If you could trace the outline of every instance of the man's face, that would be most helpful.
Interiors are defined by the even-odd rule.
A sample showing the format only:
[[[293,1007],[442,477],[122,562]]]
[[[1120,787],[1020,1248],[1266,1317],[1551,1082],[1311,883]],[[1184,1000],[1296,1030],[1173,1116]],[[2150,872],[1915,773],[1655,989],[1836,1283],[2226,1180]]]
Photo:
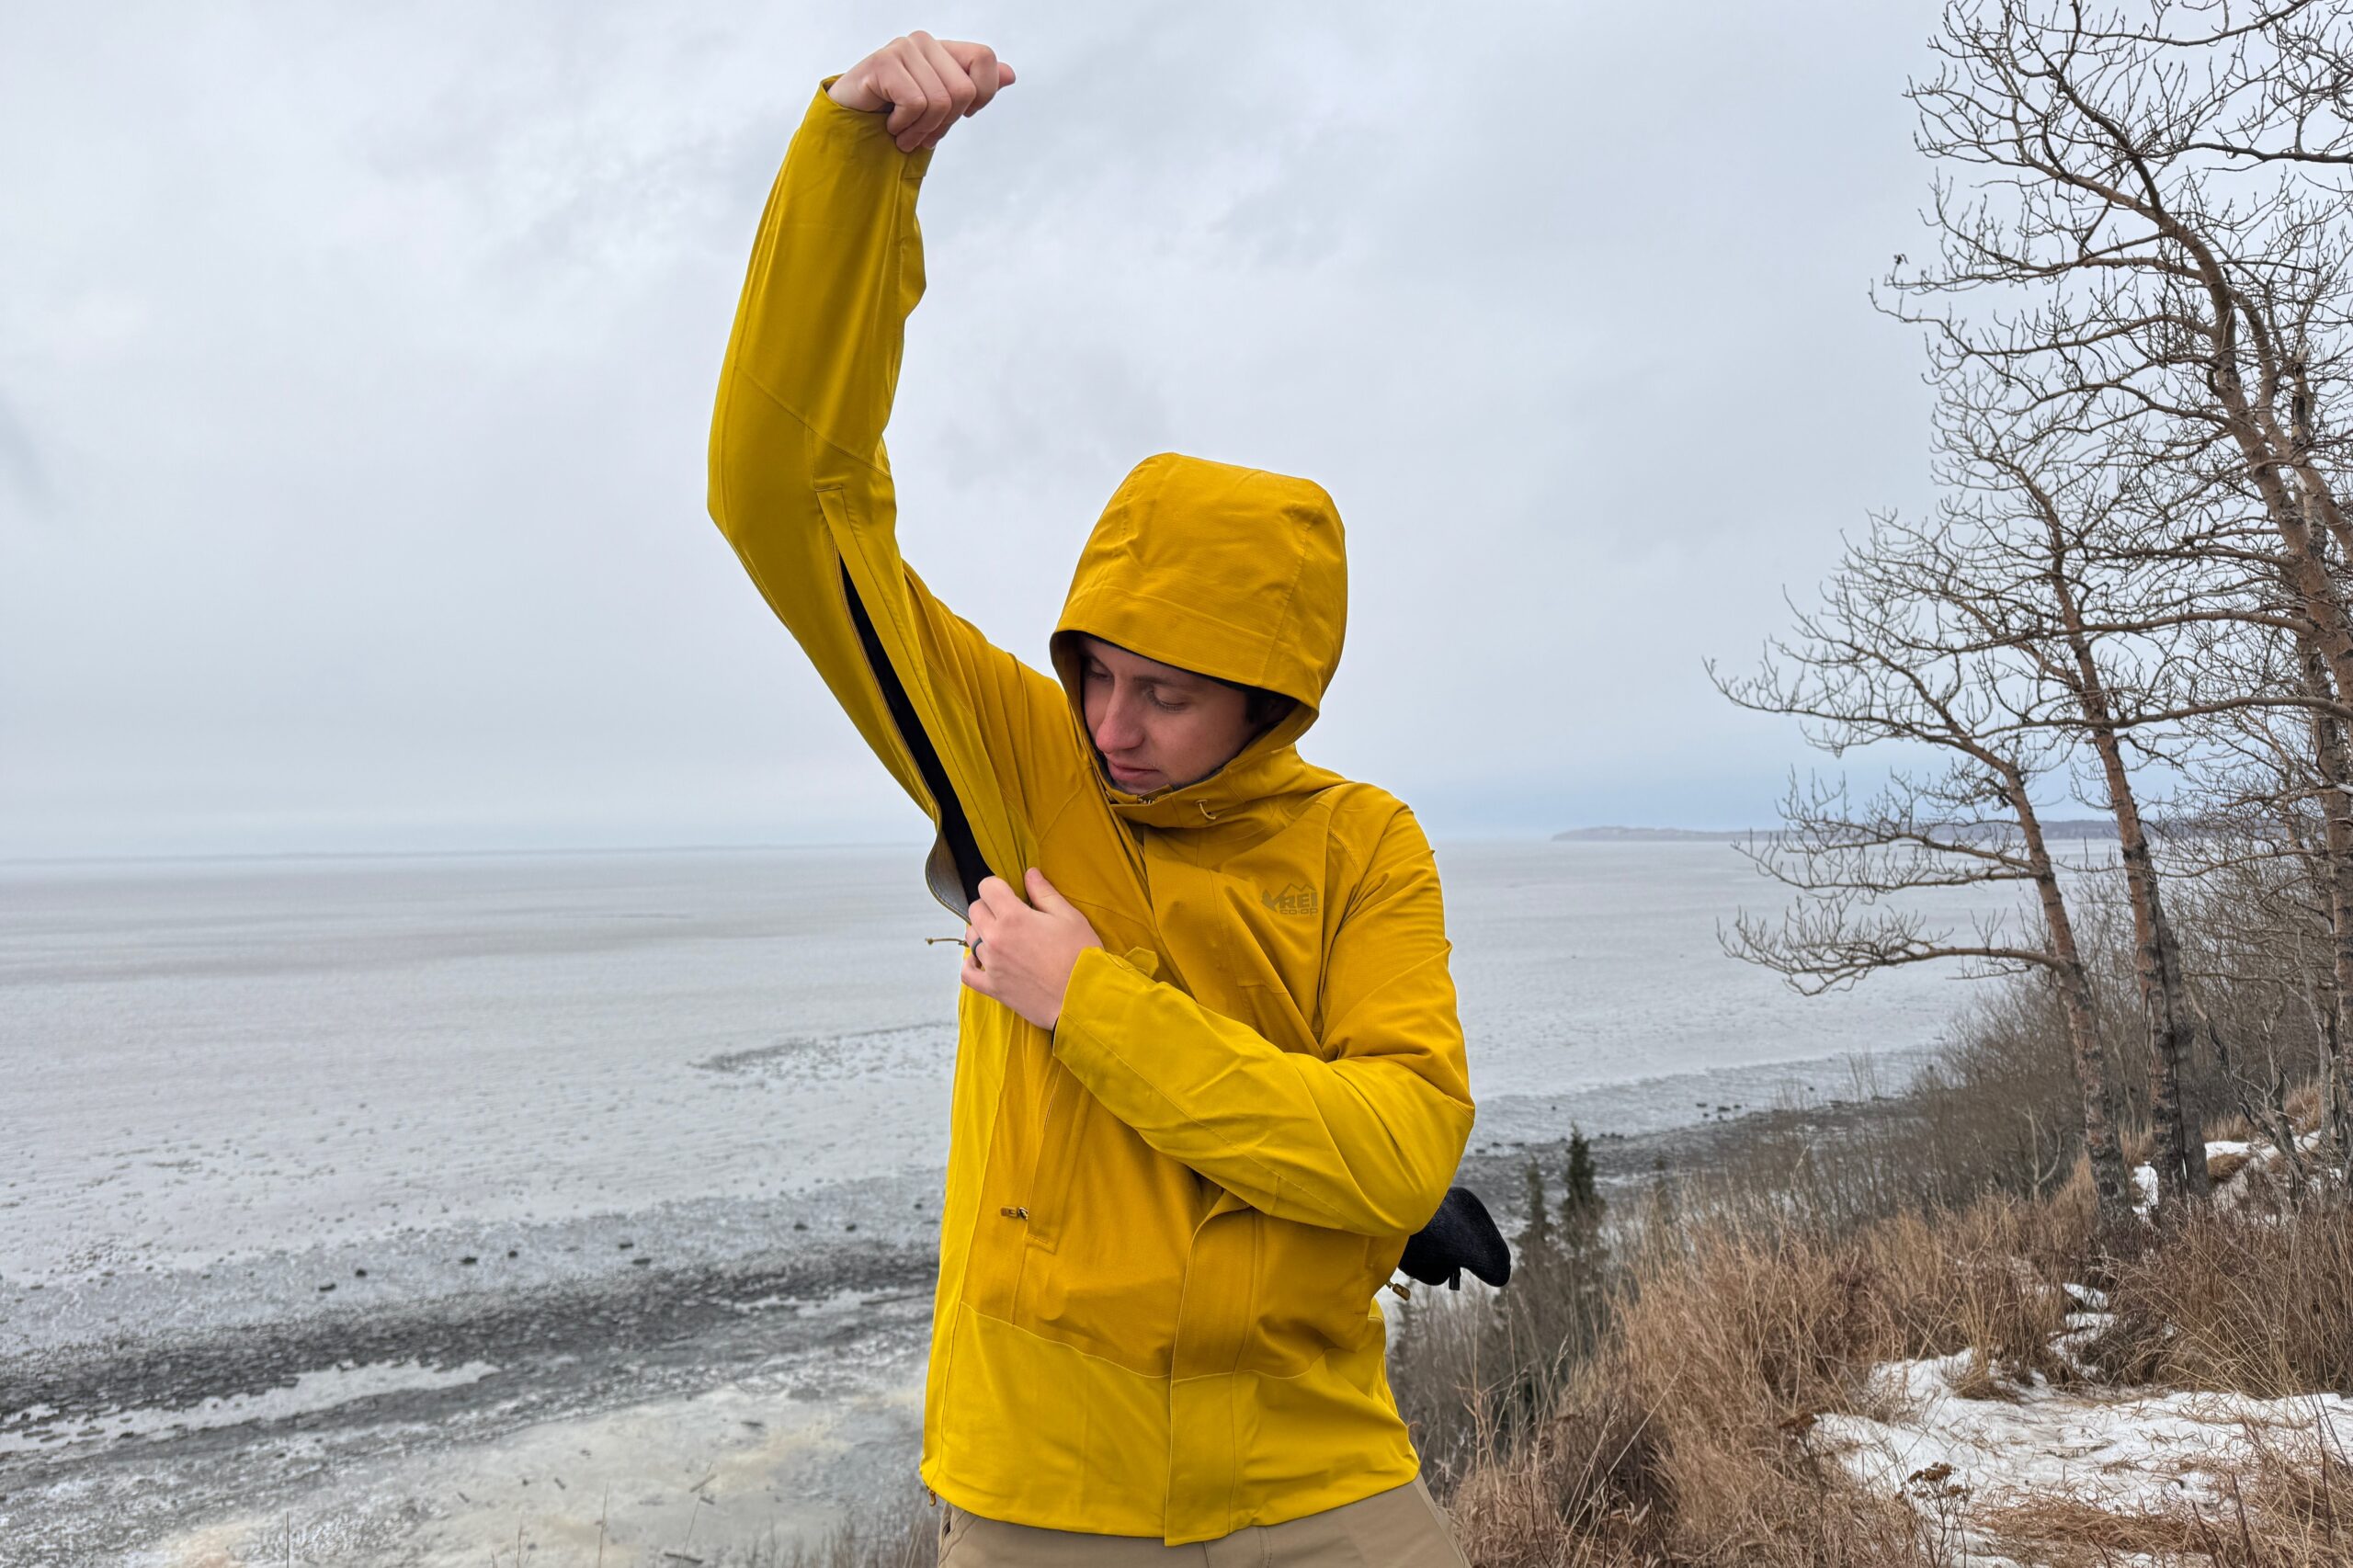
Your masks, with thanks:
[[[1146,794],[1199,781],[1229,762],[1252,737],[1247,694],[1203,676],[1154,661],[1092,636],[1080,635],[1078,642],[1084,711],[1088,733],[1108,765],[1114,784],[1129,793]]]

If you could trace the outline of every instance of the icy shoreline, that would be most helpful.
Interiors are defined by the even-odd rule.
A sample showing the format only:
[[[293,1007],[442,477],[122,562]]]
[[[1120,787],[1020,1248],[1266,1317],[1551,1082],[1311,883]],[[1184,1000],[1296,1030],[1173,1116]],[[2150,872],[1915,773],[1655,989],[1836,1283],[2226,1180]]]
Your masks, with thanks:
[[[603,1506],[579,1491],[591,1475],[613,1496],[608,1562],[629,1562],[628,1541],[724,1503],[670,1472],[687,1454],[715,1464],[747,1446],[767,1455],[738,1476],[788,1535],[823,1527],[909,1483],[934,1267],[927,1177],[870,1181],[763,1205],[693,1204],[546,1227],[466,1228],[216,1265],[209,1279],[148,1272],[0,1293],[12,1344],[0,1361],[0,1564],[234,1562],[290,1530],[313,1561],[377,1563],[480,1562],[484,1542],[544,1528],[553,1540]]]
[[[489,1544],[572,1541],[583,1522],[607,1518],[608,1563],[630,1563],[699,1520],[699,1541],[796,1537],[912,1494],[933,1281],[940,1172],[847,1182],[774,1199],[710,1199],[557,1221],[457,1224],[165,1269],[130,1257],[64,1279],[0,1284],[0,1567],[131,1562],[168,1568],[282,1556],[286,1534],[313,1562],[377,1564],[479,1563]],[[1605,1176],[1625,1179],[1702,1161],[1755,1118],[1607,1139],[1597,1150]],[[1552,1146],[1530,1139],[1467,1158],[1462,1177],[1507,1212],[1523,1160]],[[1508,1119],[1531,1134],[1544,1122],[1533,1104]]]
[[[584,1474],[648,1531],[763,1540],[767,1501],[715,1516],[728,1484],[788,1494],[779,1536],[823,1527],[860,1497],[894,1504],[911,1482],[953,1056],[954,962],[938,958],[939,914],[896,850],[14,869],[0,904],[1,1052],[16,1091],[0,1105],[0,1142],[16,1152],[0,1199],[0,1563],[283,1561],[290,1530],[299,1561],[473,1564],[516,1545],[516,1508],[575,1544]],[[1848,1045],[1932,1040],[1947,1007],[1938,988],[1916,984],[1802,1009],[1738,966],[1689,967],[1748,884],[1731,856],[1506,843],[1443,848],[1481,1125],[1462,1177],[1507,1210],[1526,1161],[1582,1124],[1608,1175],[1637,1177],[1711,1143],[1715,1119],[1844,1077],[1830,1059]]]

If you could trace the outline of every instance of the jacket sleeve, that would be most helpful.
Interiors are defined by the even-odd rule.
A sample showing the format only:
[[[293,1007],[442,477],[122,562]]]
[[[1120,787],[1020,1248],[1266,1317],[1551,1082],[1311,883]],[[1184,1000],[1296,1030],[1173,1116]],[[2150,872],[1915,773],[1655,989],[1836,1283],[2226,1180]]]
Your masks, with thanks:
[[[882,440],[901,363],[904,322],[924,291],[924,263],[915,202],[931,152],[901,153],[883,128],[884,115],[854,112],[833,102],[821,85],[773,186],[756,239],[719,385],[710,447],[710,511],[765,598],[793,634],[870,745],[938,829],[928,877],[941,901],[961,910],[990,869],[1017,879],[1035,857],[1032,770],[1051,747],[1069,748],[1067,703],[1058,683],[989,644],[976,629],[941,606],[898,554],[892,475]]]
[[[1407,1235],[1427,1222],[1442,1201],[1457,1168],[1473,1119],[1436,865],[1420,827],[1402,810],[1387,826],[1325,956],[1324,1035],[1317,1053],[1284,1050],[1245,1025],[1212,1011],[1176,986],[1151,978],[1137,960],[1095,948],[1082,953],[1066,989],[1053,1036],[1054,1051],[1088,1090],[1154,1148],[1197,1171],[1262,1211],[1314,1225],[1378,1236]]]

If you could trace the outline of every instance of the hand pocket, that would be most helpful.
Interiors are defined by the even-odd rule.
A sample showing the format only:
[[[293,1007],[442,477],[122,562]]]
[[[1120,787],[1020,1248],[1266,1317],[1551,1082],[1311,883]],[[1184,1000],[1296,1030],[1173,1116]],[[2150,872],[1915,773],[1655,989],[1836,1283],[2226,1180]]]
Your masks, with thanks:
[[[942,1568],[949,1562],[967,1534],[972,1516],[941,1499],[938,1505],[940,1515],[940,1528],[935,1562],[937,1568]]]

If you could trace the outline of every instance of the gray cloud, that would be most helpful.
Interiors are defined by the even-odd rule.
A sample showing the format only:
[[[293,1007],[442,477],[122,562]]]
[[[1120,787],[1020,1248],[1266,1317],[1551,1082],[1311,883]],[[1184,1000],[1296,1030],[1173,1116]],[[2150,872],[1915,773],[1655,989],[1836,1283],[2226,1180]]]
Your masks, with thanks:
[[[0,395],[0,493],[12,493],[16,501],[29,511],[47,511],[51,496],[48,470],[31,434],[5,395]]]
[[[704,423],[759,203],[814,85],[907,20],[538,2],[492,8],[128,7],[88,20],[19,13],[0,49],[0,500],[74,495],[76,528],[40,531],[0,582],[0,852],[916,835],[916,826],[701,516]],[[1348,517],[1355,586],[1348,657],[1309,754],[1398,790],[1440,831],[1530,831],[1594,819],[1759,821],[1800,746],[1790,732],[1733,712],[1705,686],[1699,660],[1751,649],[1867,506],[1919,501],[1926,433],[1911,343],[1869,312],[1861,287],[1911,237],[1921,184],[1897,91],[1920,61],[1916,20],[1856,0],[1805,17],[1728,3],[1679,8],[944,6],[934,31],[995,40],[1023,79],[941,147],[923,197],[931,291],[914,323],[892,439],[908,554],[933,586],[1008,648],[1038,660],[1086,527],[1130,463],[1166,448],[1313,474]]]

